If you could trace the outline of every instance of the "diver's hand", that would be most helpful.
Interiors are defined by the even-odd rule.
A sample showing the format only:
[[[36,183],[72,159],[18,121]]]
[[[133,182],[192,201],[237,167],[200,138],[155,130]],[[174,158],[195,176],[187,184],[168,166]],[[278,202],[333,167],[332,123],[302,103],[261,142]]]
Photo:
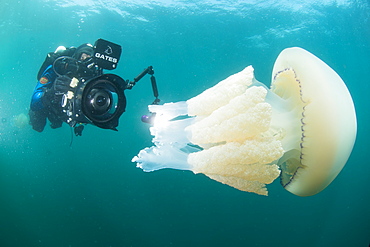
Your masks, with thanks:
[[[59,76],[54,82],[50,88],[46,89],[45,88],[44,94],[42,98],[42,102],[45,107],[48,108],[53,108],[61,106],[62,102],[63,95],[65,94],[72,89],[70,86],[71,80],[72,79],[66,76]]]
[[[54,63],[54,70],[58,76],[69,76],[71,77],[76,74],[79,69],[78,61],[75,59],[71,57],[63,57],[65,56],[58,58]]]
[[[48,89],[44,91],[44,94],[41,99],[44,107],[49,110],[54,109],[61,105],[63,94],[59,92],[56,92],[53,88]]]
[[[53,90],[55,94],[64,94],[71,90],[70,84],[72,79],[67,76],[59,76],[54,82],[53,87],[52,85],[52,90]]]

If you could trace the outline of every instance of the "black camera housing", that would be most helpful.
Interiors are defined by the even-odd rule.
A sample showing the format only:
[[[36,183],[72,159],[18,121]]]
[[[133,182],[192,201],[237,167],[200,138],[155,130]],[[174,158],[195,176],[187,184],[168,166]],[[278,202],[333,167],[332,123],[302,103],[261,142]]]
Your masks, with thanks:
[[[126,106],[126,98],[124,92],[128,83],[120,77],[114,74],[103,74],[103,69],[112,70],[116,68],[122,51],[121,46],[99,38],[94,45],[94,50],[91,58],[84,61],[79,61],[70,55],[76,52],[76,48],[67,48],[64,52],[49,54],[42,67],[48,66],[48,64],[52,64],[55,72],[58,76],[68,78],[67,83],[63,84],[65,90],[59,90],[57,94],[52,94],[57,98],[53,101],[61,103],[56,103],[55,109],[60,110],[60,118],[74,128],[77,124],[91,124],[104,129],[108,129],[117,130],[119,119],[125,110]]]
[[[127,82],[120,77],[114,74],[101,74],[87,80],[83,78],[79,78],[79,81],[73,91],[73,97],[68,98],[68,95],[65,96],[65,111],[67,115],[67,123],[73,127],[80,123],[91,124],[104,129],[110,129],[115,130],[119,123],[119,119],[125,110],[126,106],[126,99],[124,91],[127,87]],[[122,50],[121,46],[103,39],[98,39],[94,45],[94,52],[93,56],[89,62],[101,72],[103,69],[112,70],[116,68],[120,58]]]
[[[68,117],[66,122],[73,127],[79,123],[89,123],[101,128],[115,130],[119,123],[120,116],[124,113],[126,106],[126,98],[124,93],[127,83],[119,76],[112,74],[104,74],[85,81],[79,82],[74,91],[73,97],[65,99],[65,111]]]

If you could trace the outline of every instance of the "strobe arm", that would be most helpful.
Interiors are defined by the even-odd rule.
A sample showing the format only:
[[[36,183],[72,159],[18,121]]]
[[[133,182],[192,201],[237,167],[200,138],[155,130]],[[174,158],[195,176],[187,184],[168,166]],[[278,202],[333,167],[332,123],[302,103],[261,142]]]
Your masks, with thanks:
[[[127,89],[132,89],[133,86],[147,74],[153,75],[154,73],[153,68],[154,67],[150,66],[149,67],[143,70],[139,75],[135,77],[133,81],[129,82],[127,86]]]
[[[159,93],[158,95],[158,90],[155,77],[154,76],[154,71],[152,66],[149,66],[149,67],[143,70],[139,75],[135,77],[133,81],[128,82],[126,89],[132,89],[133,86],[147,74],[151,75],[150,81],[151,79],[152,88],[155,99],[152,104],[155,105],[157,105],[160,101],[159,97],[158,99]]]
[[[150,79],[151,79],[152,88],[155,99],[152,104],[153,105],[157,105],[160,101],[159,97],[158,99],[159,93],[158,95],[158,90],[155,77],[152,75]]]

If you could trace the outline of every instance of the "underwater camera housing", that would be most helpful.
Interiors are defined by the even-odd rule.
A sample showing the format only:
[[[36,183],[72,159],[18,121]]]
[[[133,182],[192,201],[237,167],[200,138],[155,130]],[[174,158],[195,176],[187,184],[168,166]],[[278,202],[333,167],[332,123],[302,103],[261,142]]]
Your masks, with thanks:
[[[66,122],[72,127],[73,127],[80,123],[89,123],[104,129],[108,129],[117,130],[118,122],[126,107],[126,99],[124,92],[127,83],[119,76],[112,74],[104,74],[85,81],[78,81],[75,77],[71,82],[72,87],[76,84],[74,92],[69,90],[68,93],[64,95],[62,102],[63,111],[67,117]]]
[[[67,115],[65,120],[70,126],[74,127],[78,124],[83,123],[88,123],[104,129],[108,129],[117,130],[119,118],[125,110],[126,106],[126,98],[123,91],[127,88],[127,82],[117,75],[111,74],[102,74],[86,80],[83,78],[72,78],[70,85],[71,90],[63,95],[62,103],[63,113]],[[121,54],[121,46],[99,38],[95,43],[93,57],[88,62],[101,70],[103,69],[112,70],[116,68]]]

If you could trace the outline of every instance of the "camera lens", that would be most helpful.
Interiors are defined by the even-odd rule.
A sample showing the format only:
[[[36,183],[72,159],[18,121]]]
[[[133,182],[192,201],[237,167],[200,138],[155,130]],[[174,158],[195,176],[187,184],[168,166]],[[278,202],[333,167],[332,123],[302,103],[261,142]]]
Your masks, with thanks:
[[[89,108],[92,114],[97,115],[101,115],[105,114],[110,111],[111,103],[112,99],[111,92],[110,92],[103,88],[93,88],[87,97],[89,102]]]
[[[86,122],[91,123],[99,127],[107,129],[117,130],[118,122],[119,118],[125,110],[126,104],[126,99],[124,93],[126,82],[118,76],[111,74],[105,74],[84,82],[79,89],[82,93],[82,98],[76,98],[75,105],[76,109],[80,106],[81,110],[78,117],[80,122]]]
[[[107,98],[101,95],[99,95],[96,99],[96,103],[98,106],[102,106],[106,104],[107,100]]]

